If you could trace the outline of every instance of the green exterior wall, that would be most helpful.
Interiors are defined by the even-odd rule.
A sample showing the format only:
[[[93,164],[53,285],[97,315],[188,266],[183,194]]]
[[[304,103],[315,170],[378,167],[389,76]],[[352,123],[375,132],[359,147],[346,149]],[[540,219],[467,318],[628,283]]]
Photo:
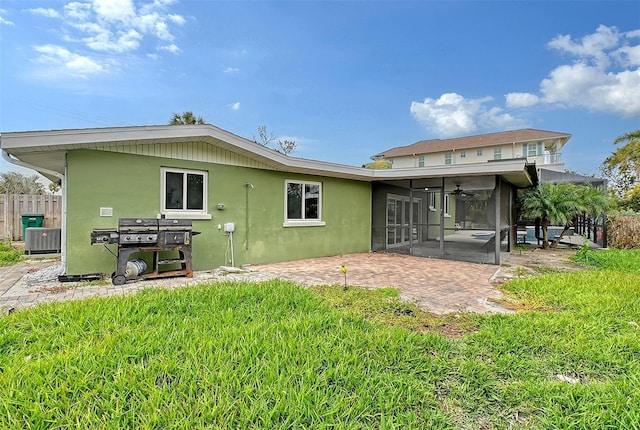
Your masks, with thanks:
[[[161,168],[166,167],[208,171],[208,213],[212,215],[212,220],[193,220],[193,230],[202,232],[193,239],[193,270],[206,270],[229,264],[228,235],[217,229],[217,225],[233,221],[237,227],[233,234],[235,265],[266,263],[369,251],[371,242],[371,183],[200,162],[134,155],[103,151],[77,150],[68,153],[66,190],[67,208],[67,273],[76,274],[96,272],[110,273],[115,270],[116,260],[103,246],[90,246],[90,231],[95,228],[117,228],[119,218],[139,217],[156,218],[160,212],[161,186]],[[327,225],[312,227],[283,227],[284,215],[285,183],[286,179],[322,182],[322,219]],[[113,217],[100,217],[100,207],[113,208]],[[216,209],[218,202],[225,205],[224,211]],[[116,245],[109,245],[112,251],[117,252]],[[254,188],[247,188],[246,183],[254,184]]]

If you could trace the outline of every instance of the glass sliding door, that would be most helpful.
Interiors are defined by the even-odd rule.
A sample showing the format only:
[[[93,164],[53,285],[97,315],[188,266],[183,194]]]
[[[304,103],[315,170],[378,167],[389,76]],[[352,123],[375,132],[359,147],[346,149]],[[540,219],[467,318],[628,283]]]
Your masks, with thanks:
[[[419,240],[419,232],[415,225],[420,223],[420,200],[414,199],[412,206],[409,196],[404,196],[389,194],[387,196],[387,220],[386,224],[387,238],[387,248],[409,245],[410,239],[410,232],[412,232],[414,241]],[[411,208],[413,205],[413,227],[411,224]]]

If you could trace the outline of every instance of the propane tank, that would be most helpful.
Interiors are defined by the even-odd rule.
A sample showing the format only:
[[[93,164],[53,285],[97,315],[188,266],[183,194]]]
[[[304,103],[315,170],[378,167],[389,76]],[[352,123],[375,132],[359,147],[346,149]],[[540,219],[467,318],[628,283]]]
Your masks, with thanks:
[[[137,277],[141,275],[146,271],[147,267],[146,261],[142,259],[136,259],[127,262],[124,276],[128,279],[132,279]]]

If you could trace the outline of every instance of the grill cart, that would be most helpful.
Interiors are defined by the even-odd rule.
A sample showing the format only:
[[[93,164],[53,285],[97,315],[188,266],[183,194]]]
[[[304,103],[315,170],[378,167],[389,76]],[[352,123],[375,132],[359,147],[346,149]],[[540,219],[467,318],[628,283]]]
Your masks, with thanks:
[[[91,245],[104,245],[117,259],[116,271],[112,275],[112,284],[117,285],[124,285],[128,279],[148,279],[183,276],[192,277],[192,237],[200,232],[193,232],[191,220],[175,219],[133,218],[119,218],[118,229],[102,228],[93,229],[91,233]],[[131,260],[131,256],[137,253],[152,253],[151,267],[147,268],[146,260],[136,259]],[[177,258],[160,258],[160,254],[165,254],[170,252],[178,254]],[[111,244],[117,245],[117,255],[106,246]],[[179,264],[179,269],[171,268]]]

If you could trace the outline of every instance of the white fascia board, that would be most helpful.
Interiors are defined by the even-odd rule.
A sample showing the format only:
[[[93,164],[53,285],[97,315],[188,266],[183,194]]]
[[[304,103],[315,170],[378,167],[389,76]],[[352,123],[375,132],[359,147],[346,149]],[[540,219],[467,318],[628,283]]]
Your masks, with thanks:
[[[311,160],[288,156],[209,124],[203,125],[176,125],[144,126],[17,132],[3,133],[0,137],[0,146],[10,154],[19,154],[28,152],[88,148],[107,144],[122,145],[148,144],[162,142],[201,140],[213,145],[228,145],[230,149],[266,163],[277,170],[299,173],[364,181],[462,176],[511,174],[520,173],[526,175],[525,159],[507,160],[496,162],[438,166],[424,168],[370,169],[334,163]]]
[[[271,165],[276,169],[302,173],[328,176],[367,181],[371,178],[370,169],[287,156],[274,150],[211,125],[179,125],[145,126],[37,131],[3,133],[0,142],[1,147],[11,154],[18,154],[30,152],[57,150],[66,150],[83,148],[90,149],[95,146],[149,144],[163,142],[200,140],[218,146],[228,145],[230,149]]]
[[[433,166],[417,168],[403,168],[374,170],[374,179],[410,179],[440,177],[470,176],[487,175],[494,175],[508,173],[525,172],[526,159],[513,159],[500,161],[480,163],[471,163],[452,165]]]

